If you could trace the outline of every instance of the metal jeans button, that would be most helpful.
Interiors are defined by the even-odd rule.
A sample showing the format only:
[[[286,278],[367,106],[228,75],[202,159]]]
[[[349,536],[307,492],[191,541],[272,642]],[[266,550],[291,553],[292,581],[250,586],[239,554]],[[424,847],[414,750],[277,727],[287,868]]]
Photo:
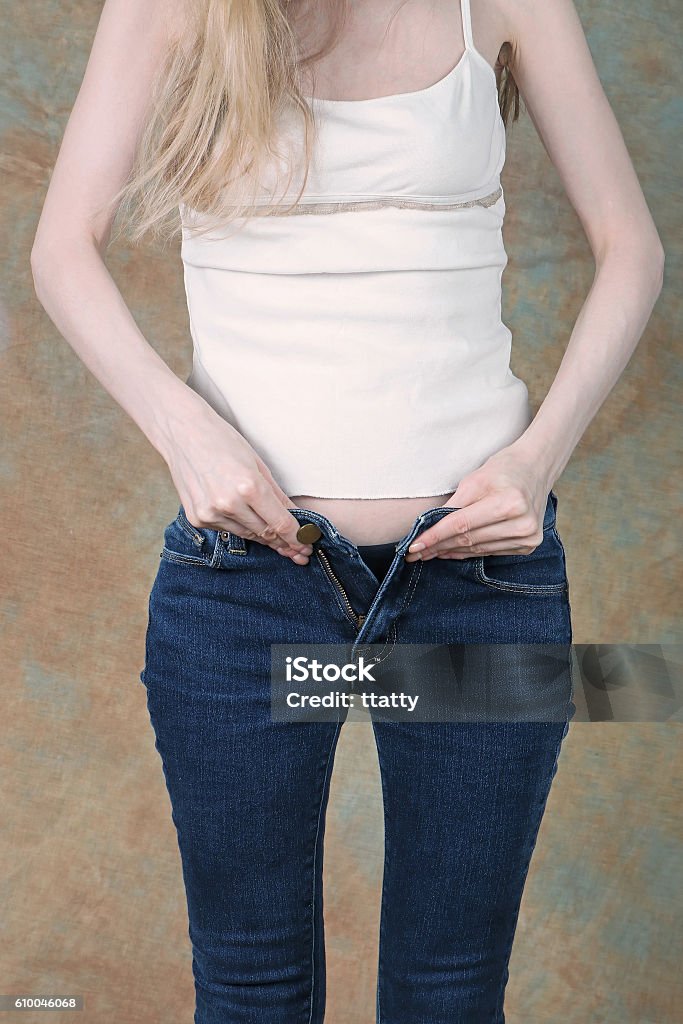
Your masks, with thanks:
[[[298,528],[296,536],[298,541],[303,544],[307,544],[312,543],[320,539],[322,532],[316,524],[312,523],[307,523]]]

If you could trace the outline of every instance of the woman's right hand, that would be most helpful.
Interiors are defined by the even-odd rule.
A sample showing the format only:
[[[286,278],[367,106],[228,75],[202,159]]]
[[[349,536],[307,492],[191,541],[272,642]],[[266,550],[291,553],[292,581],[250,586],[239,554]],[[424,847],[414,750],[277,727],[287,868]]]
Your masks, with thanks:
[[[274,479],[264,462],[239,432],[212,409],[203,408],[189,421],[185,418],[181,424],[168,424],[170,438],[164,446],[164,455],[187,518],[194,527],[227,530],[243,538],[263,543],[298,564],[307,565],[313,546],[300,543],[295,537],[300,525],[287,509],[296,507]]]

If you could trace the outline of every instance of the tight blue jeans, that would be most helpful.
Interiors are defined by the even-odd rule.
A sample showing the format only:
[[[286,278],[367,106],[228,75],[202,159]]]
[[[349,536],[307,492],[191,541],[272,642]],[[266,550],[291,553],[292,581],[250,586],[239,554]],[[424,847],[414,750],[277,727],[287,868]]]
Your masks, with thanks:
[[[343,721],[275,721],[271,712],[271,644],[381,644],[383,650],[407,644],[571,644],[571,620],[564,550],[556,526],[557,496],[549,492],[542,543],[530,554],[404,562],[405,550],[422,531],[454,508],[439,505],[417,517],[381,583],[329,519],[308,509],[292,509],[293,516],[320,529],[309,564],[300,567],[260,543],[190,524],[182,507],[164,531],[163,549],[150,596],[142,681],[176,827],[186,896],[196,995],[195,1024],[323,1024],[325,1004],[325,965],[322,878],[325,814],[336,744]],[[561,747],[575,709],[570,688],[563,713],[552,721],[373,721],[382,781],[385,839],[376,1014],[377,1024],[503,1024],[508,966],[524,885]]]

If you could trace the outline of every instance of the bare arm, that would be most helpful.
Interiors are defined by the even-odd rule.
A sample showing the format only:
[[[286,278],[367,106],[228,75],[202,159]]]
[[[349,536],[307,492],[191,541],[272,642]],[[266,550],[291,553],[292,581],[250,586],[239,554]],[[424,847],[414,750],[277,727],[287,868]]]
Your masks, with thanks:
[[[664,251],[620,129],[601,84],[572,0],[528,0],[509,5],[514,14],[520,55],[514,71],[533,122],[583,226],[595,260],[594,281],[573,328],[564,357],[549,392],[519,446],[533,458],[540,458],[550,486],[559,477],[585,430],[621,375],[646,327],[663,282]]]
[[[105,0],[83,81],[67,124],[38,225],[31,253],[31,265],[37,297],[62,335],[97,379],[134,421],[167,462],[189,518],[197,525],[233,530],[243,536],[259,536],[286,555],[311,549],[296,542],[297,521],[286,508],[293,506],[245,440],[169,368],[143,336],[103,260],[116,210],[110,208],[105,216],[96,211],[113,206],[110,201],[127,179],[149,108],[154,77],[180,27],[182,4],[169,0]],[[225,458],[215,458],[215,451],[225,451]]]
[[[573,0],[496,0],[507,27],[507,38],[517,43],[517,59],[512,69],[532,120],[586,233],[595,261],[595,278],[574,326],[555,379],[531,424],[519,439],[462,480],[450,504],[464,506],[422,535],[419,541],[438,544],[428,552],[458,557],[487,553],[525,553],[540,544],[542,519],[547,493],[565,467],[584,432],[623,372],[644,330],[662,286],[664,258],[663,247],[615,117],[600,82]]]

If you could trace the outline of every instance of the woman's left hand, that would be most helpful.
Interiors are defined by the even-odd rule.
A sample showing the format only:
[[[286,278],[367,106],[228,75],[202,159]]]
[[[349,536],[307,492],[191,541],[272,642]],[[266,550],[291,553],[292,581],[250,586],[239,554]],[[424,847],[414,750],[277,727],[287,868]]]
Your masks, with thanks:
[[[480,467],[462,479],[447,505],[458,506],[457,510],[447,515],[423,532],[410,546],[404,559],[409,562],[434,558],[462,559],[489,554],[529,554],[543,541],[543,519],[551,486],[547,478],[533,462],[521,456],[510,447],[494,454]]]

